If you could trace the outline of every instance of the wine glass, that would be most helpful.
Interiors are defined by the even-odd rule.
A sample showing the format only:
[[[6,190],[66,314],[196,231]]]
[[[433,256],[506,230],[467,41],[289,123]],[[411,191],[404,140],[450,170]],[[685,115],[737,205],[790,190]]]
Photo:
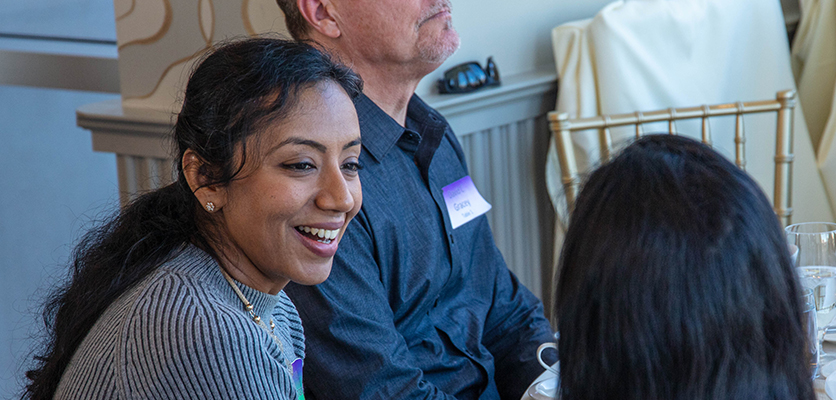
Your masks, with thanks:
[[[822,345],[826,333],[836,332],[836,325],[832,324],[836,313],[836,224],[828,223],[811,222],[791,225],[786,228],[787,238],[789,244],[797,246],[798,250],[796,261],[796,266],[801,285],[806,289],[811,289],[816,312],[817,339],[819,360],[817,366],[820,375],[825,366],[836,359],[836,354],[823,352]]]

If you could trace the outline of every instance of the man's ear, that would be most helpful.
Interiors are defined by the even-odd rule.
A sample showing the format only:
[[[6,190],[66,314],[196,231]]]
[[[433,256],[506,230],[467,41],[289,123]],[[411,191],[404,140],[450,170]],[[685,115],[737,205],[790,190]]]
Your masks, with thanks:
[[[330,0],[297,0],[297,5],[300,12],[310,25],[312,29],[329,38],[336,38],[340,36],[341,32],[337,22],[337,16],[334,7]]]
[[[210,212],[218,211],[226,204],[226,188],[213,185],[207,185],[211,182],[205,174],[206,164],[192,149],[187,149],[184,153],[181,161],[184,174],[189,186],[203,208]]]

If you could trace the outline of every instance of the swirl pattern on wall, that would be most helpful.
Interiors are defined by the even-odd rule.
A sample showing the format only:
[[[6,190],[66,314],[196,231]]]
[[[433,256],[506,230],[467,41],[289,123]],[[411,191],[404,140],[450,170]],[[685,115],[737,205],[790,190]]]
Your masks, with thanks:
[[[286,33],[283,15],[274,0],[114,0],[116,15],[120,78],[123,105],[131,107],[149,107],[174,112],[180,107],[177,103],[194,59],[214,43],[221,40],[270,32]]]
[[[129,4],[125,1],[115,0],[114,2],[116,21],[118,21],[126,17],[131,14],[134,10],[136,5],[136,0],[130,0]],[[118,7],[127,5],[128,9],[124,11]]]

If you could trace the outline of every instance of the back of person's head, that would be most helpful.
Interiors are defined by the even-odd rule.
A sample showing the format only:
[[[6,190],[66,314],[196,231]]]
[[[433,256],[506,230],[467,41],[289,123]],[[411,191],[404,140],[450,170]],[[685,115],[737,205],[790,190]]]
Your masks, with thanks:
[[[692,400],[697,399],[813,399],[813,391],[802,321],[801,300],[783,231],[764,194],[748,175],[707,146],[691,139],[672,135],[652,135],[641,138],[591,174],[578,197],[560,257],[554,312],[560,336],[558,345],[562,399]]]
[[[176,181],[162,188],[140,195],[110,220],[87,233],[75,248],[71,260],[72,280],[51,294],[44,311],[44,321],[48,335],[42,354],[35,357],[36,367],[26,373],[31,381],[23,396],[34,399],[51,398],[69,361],[77,348],[104,310],[119,296],[187,244],[194,244],[211,254],[214,229],[185,178],[180,160],[189,148],[203,161],[200,173],[206,177],[206,186],[227,184],[239,175],[247,162],[247,146],[257,146],[259,134],[267,125],[292,114],[298,96],[304,90],[326,81],[336,82],[352,99],[362,91],[362,80],[349,69],[332,61],[327,54],[306,43],[268,38],[255,38],[222,43],[210,50],[192,73],[186,88],[183,105],[174,128],[174,153],[178,174]],[[235,157],[237,147],[243,148],[242,157]]]

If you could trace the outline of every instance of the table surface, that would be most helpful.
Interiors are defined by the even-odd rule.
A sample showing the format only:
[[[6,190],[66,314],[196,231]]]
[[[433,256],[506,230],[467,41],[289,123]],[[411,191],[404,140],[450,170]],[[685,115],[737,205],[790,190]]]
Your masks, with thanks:
[[[541,375],[536,378],[523,395],[521,400],[539,400],[541,399],[536,399],[532,397],[528,394],[531,389],[536,385],[544,380],[549,379],[557,379],[557,376],[553,373],[549,371],[544,371]]]
[[[816,379],[814,382],[814,387],[816,395],[816,400],[833,400],[825,393],[825,379]]]
[[[825,391],[825,378],[821,378],[814,380],[814,388],[817,400],[836,400],[828,396]],[[546,379],[552,378],[553,379],[557,377],[554,374],[548,371],[546,371],[536,379],[529,388]],[[831,351],[836,351],[836,343],[830,342],[826,342],[825,349],[827,351],[829,346]],[[522,400],[539,400],[528,395],[528,389],[521,399]]]
[[[816,394],[817,400],[835,400],[826,394],[825,389],[825,385],[826,379],[822,377],[814,380],[814,387]],[[824,338],[826,339],[822,346],[825,353],[832,353],[836,352],[836,342],[832,341],[836,339],[833,335],[829,334]]]

